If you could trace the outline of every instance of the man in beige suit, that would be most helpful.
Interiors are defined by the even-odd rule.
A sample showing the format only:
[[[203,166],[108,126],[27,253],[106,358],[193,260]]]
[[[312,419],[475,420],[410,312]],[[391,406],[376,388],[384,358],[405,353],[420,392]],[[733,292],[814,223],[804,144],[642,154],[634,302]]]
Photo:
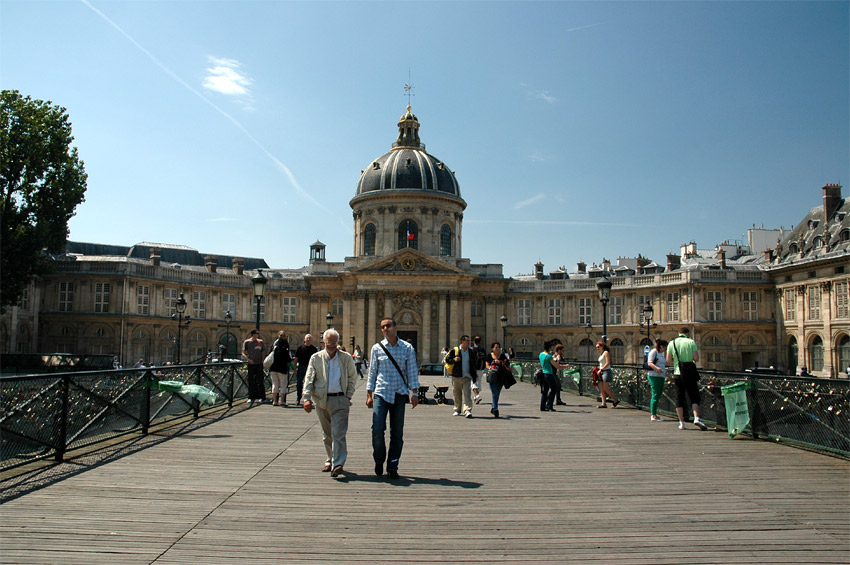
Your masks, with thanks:
[[[324,349],[314,354],[310,359],[305,377],[303,393],[303,405],[306,412],[310,413],[315,406],[323,432],[323,439],[327,457],[323,472],[330,472],[332,477],[338,477],[342,472],[347,456],[347,446],[346,439],[351,401],[357,381],[356,366],[350,354],[338,349],[339,333],[333,329],[329,329],[323,333]]]

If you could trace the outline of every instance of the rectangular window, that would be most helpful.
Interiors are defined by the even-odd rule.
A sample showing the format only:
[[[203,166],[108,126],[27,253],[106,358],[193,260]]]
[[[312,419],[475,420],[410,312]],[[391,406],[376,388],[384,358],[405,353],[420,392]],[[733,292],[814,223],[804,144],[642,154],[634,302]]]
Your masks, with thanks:
[[[722,364],[723,358],[722,356],[723,354],[719,352],[709,352],[706,354],[707,358],[707,363],[712,366],[716,367]]]
[[[137,313],[141,315],[149,315],[150,309],[150,286],[144,285],[137,285]]]
[[[29,288],[23,290],[21,297],[19,306],[21,310],[29,310]]]
[[[637,299],[638,311],[639,316],[638,317],[639,323],[641,324],[645,323],[644,308],[646,304],[651,304],[651,297],[648,295],[638,295]]]
[[[171,316],[176,314],[176,302],[178,298],[178,293],[177,289],[168,288],[164,289],[164,294],[165,316]]]
[[[480,300],[471,300],[471,315],[474,317],[483,317],[483,302]]]
[[[193,291],[192,295],[192,299],[193,315],[196,319],[206,319],[206,291]]]
[[[260,301],[260,321],[262,322],[266,320],[266,299],[264,295]],[[254,316],[256,316],[256,297],[255,300],[255,305]]]
[[[611,297],[608,307],[608,324],[614,325],[618,325],[622,323],[622,312],[624,300],[623,297]]]
[[[746,321],[754,321],[758,320],[758,292],[754,291],[744,291],[742,297],[743,301],[744,317]]]
[[[785,298],[785,317],[786,321],[795,321],[796,317],[796,293],[794,289],[786,289],[784,294]]]
[[[109,313],[109,306],[111,291],[111,283],[96,283],[95,288],[94,313]]]
[[[517,301],[517,307],[518,325],[531,325],[531,299],[521,299]]]
[[[339,315],[343,315],[344,306],[344,302],[342,298],[335,298],[332,302],[332,314],[335,316]]]
[[[680,296],[678,292],[667,293],[666,309],[667,311],[667,322],[676,322],[680,320]]]
[[[236,309],[236,295],[234,294],[222,293],[222,317],[226,311],[230,311],[231,315],[235,315]]]
[[[549,325],[561,325],[562,303],[561,298],[551,299],[548,302],[548,321]]]
[[[579,325],[586,325],[592,323],[592,308],[593,298],[579,298]]]
[[[850,284],[846,280],[844,281],[836,282],[834,286],[835,290],[836,316],[838,318],[850,318]]]
[[[283,297],[283,323],[292,323],[296,322],[297,314],[297,298],[293,297]]]
[[[59,282],[59,312],[71,312],[73,305],[74,282]]]
[[[709,321],[718,321],[722,320],[722,293],[719,291],[708,291],[707,294],[708,318]]]
[[[808,296],[808,320],[820,320],[821,291],[820,287],[816,286],[809,286],[807,290]]]

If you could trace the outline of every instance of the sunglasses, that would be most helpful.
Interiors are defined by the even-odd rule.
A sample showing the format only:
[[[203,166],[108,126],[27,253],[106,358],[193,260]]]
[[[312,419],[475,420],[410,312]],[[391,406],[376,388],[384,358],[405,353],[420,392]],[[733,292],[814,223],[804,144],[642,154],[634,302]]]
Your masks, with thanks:
[[[394,324],[384,324],[380,326],[382,330],[383,329],[387,329],[393,327]]]

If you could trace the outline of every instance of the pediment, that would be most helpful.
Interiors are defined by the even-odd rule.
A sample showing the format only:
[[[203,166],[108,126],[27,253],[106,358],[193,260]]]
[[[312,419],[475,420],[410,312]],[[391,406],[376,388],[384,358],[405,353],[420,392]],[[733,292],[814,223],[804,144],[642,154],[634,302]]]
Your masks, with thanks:
[[[425,274],[469,275],[467,272],[439,261],[417,250],[409,249],[403,249],[361,267],[351,270],[351,274],[408,274],[421,275]]]

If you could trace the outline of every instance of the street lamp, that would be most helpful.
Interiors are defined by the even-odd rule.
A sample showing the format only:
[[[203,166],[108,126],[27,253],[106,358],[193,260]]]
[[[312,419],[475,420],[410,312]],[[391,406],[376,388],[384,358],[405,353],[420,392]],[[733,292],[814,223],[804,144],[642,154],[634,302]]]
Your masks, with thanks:
[[[220,361],[223,361],[226,352],[229,356],[229,351],[230,335],[229,328],[232,321],[232,315],[230,311],[231,310],[227,310],[224,315],[226,331],[225,338],[225,344],[220,346]]]
[[[326,316],[327,329],[330,329],[332,326],[334,317],[332,313],[329,312]]]
[[[186,315],[184,320],[184,313],[186,310],[188,304],[184,297],[182,291],[175,303],[176,314],[172,314],[172,319],[176,319],[178,324],[177,349],[177,364],[182,364],[181,345],[182,347],[182,329],[191,323],[191,319],[190,315]]]
[[[654,310],[652,306],[649,302],[646,302],[643,309],[644,320],[646,324],[647,332],[647,340],[650,341],[651,346],[650,328],[651,330],[651,322],[653,315]]]
[[[506,330],[508,322],[507,316],[503,314],[500,319],[500,323],[503,331],[503,341],[502,345],[504,350],[507,351],[508,349],[506,339]]]
[[[256,329],[259,330],[260,326],[260,312],[261,304],[267,282],[267,279],[258,268],[256,275],[251,279],[253,286],[254,297],[255,297],[257,303],[256,308]]]
[[[600,300],[603,306],[603,333],[600,340],[604,343],[607,343],[608,339],[607,332],[607,307],[610,297],[610,291],[612,287],[612,283],[608,277],[603,276],[596,282]]]

